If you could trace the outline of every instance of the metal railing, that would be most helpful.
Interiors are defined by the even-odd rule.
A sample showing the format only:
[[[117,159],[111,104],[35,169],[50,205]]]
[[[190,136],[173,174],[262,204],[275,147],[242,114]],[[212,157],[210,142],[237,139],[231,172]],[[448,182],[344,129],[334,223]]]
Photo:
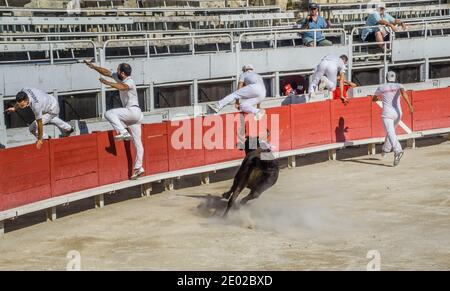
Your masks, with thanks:
[[[44,51],[46,54],[44,59],[36,59],[32,61],[36,61],[48,60],[50,64],[54,64],[55,60],[54,51],[57,56],[57,60],[67,59],[72,60],[79,60],[75,55],[74,50],[79,49],[87,50],[86,46],[81,45],[86,44],[92,46],[92,54],[91,58],[95,61],[97,61],[97,48],[96,44],[92,41],[88,40],[75,40],[53,41],[43,40],[45,41],[0,41],[0,53],[9,53],[26,52],[28,59],[24,61],[31,61],[31,57],[30,52],[40,52]],[[71,58],[59,58],[59,50],[71,50]],[[8,60],[6,61],[0,61],[0,63],[13,62],[22,60]]]
[[[205,53],[205,51],[196,51],[196,45],[203,44],[205,43],[196,42],[197,39],[204,39],[211,38],[215,41],[210,43],[218,44],[221,40],[227,40],[227,42],[221,42],[222,43],[230,43],[230,50],[222,50],[222,52],[233,52],[233,37],[229,34],[216,34],[214,35],[202,35],[162,37],[158,38],[143,38],[127,39],[128,46],[139,46],[144,47],[146,52],[145,56],[150,59],[151,55],[150,48],[153,47],[155,55],[189,54],[194,55],[197,53]],[[103,48],[105,55],[105,59],[108,58],[108,49],[111,48],[111,44],[124,42],[122,40],[109,40],[104,43]],[[190,46],[188,52],[174,53],[170,52],[170,46],[186,46],[186,45]],[[168,49],[167,53],[158,53],[156,47],[165,47]],[[216,47],[216,52],[221,51],[217,45]],[[132,57],[131,53],[129,56]]]
[[[377,25],[375,26],[371,26],[357,27],[353,28],[350,34],[349,45],[349,51],[348,55],[349,59],[348,64],[348,76],[351,80],[352,70],[356,67],[355,64],[357,59],[359,60],[363,59],[362,64],[363,68],[370,68],[367,59],[370,58],[376,58],[379,60],[375,62],[376,67],[380,67],[381,64],[384,68],[387,73],[388,64],[391,59],[393,38],[394,36],[392,29],[390,27]],[[355,42],[355,34],[360,39],[360,35],[364,29],[373,28],[379,28],[382,27],[389,33],[389,38],[387,41],[379,42]],[[374,46],[378,46],[382,45],[383,48],[381,52],[370,53],[369,49]],[[363,51],[364,47],[366,50]]]
[[[238,39],[238,44],[242,50],[242,43],[244,43],[246,38],[251,39],[247,42],[265,41],[269,41],[272,45],[271,47],[275,49],[278,47],[278,41],[283,40],[290,39],[294,39],[293,36],[295,35],[299,38],[301,38],[301,34],[308,32],[313,32],[314,34],[313,43],[316,47],[317,37],[317,33],[323,33],[324,36],[329,36],[333,35],[334,37],[338,36],[341,40],[340,45],[345,45],[347,38],[347,34],[344,29],[340,28],[332,29],[298,29],[280,30],[276,30],[256,32],[246,32],[241,34]],[[288,36],[288,38],[280,36],[284,34]],[[295,46],[295,43],[292,44]]]

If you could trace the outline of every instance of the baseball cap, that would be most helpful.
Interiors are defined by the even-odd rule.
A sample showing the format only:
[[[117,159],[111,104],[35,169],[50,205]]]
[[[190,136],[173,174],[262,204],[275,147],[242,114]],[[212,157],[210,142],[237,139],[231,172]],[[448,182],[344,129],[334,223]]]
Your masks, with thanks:
[[[386,76],[387,81],[390,82],[395,82],[396,80],[396,73],[392,71],[389,71]]]
[[[316,3],[310,3],[308,7],[310,8],[308,9],[314,8],[318,8],[318,4]]]
[[[247,64],[243,66],[242,69],[244,71],[250,70],[254,70],[254,66],[250,64]]]

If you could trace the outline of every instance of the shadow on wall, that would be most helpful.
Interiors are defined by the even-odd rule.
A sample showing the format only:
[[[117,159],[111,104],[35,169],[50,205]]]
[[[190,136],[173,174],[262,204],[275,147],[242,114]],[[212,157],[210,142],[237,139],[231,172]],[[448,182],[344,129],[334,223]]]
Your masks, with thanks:
[[[124,144],[126,153],[128,170],[128,176],[132,176],[133,164],[133,160],[131,152],[131,142],[129,141],[124,141]],[[112,155],[117,156],[117,149],[115,143],[115,142],[112,131],[109,131],[108,134],[109,146],[105,147],[105,151]]]
[[[336,142],[345,142],[346,140],[346,138],[345,133],[348,132],[349,127],[346,127],[345,124],[345,120],[342,116],[341,118],[340,116],[338,125],[335,130]]]

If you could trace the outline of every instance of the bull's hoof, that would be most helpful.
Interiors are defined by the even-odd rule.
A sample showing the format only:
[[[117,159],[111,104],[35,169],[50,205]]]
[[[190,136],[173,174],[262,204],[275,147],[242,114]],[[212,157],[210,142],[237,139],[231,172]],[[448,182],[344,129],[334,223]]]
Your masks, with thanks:
[[[222,194],[222,196],[223,198],[228,199],[230,198],[228,197],[230,197],[232,193],[229,191]]]

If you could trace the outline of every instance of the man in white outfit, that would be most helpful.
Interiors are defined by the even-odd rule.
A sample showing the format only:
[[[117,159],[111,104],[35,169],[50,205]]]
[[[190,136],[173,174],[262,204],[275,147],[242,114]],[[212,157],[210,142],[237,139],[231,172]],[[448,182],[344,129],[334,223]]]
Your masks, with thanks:
[[[44,139],[49,139],[48,135],[44,133],[43,126],[47,124],[53,124],[59,128],[63,137],[68,136],[74,132],[74,128],[70,125],[58,117],[59,113],[59,105],[57,100],[54,96],[50,95],[43,91],[35,88],[24,88],[16,94],[16,103],[14,107],[10,107],[5,111],[8,113],[14,112],[18,109],[23,109],[30,106],[35,116],[35,119],[29,127],[29,131],[37,138],[36,145],[37,149],[41,149]]]
[[[259,120],[265,115],[265,111],[256,107],[266,96],[266,88],[262,77],[258,74],[254,72],[254,67],[251,65],[245,65],[242,69],[243,73],[241,74],[239,79],[238,90],[230,94],[216,103],[210,104],[209,107],[217,113],[224,107],[231,102],[236,101],[236,107],[242,111],[242,112],[254,114],[255,120]]]
[[[349,58],[345,55],[338,56],[333,54],[328,54],[322,59],[316,68],[312,77],[312,80],[308,90],[310,95],[312,96],[319,90],[327,89],[330,91],[334,91],[337,86],[337,79],[339,73],[340,91],[340,98],[344,104],[348,103],[348,99],[344,97],[344,88],[346,65]]]
[[[110,82],[100,77],[100,82],[104,84],[112,87],[118,90],[123,108],[117,108],[109,110],[105,113],[105,117],[111,124],[118,134],[114,138],[117,140],[128,140],[132,139],[136,150],[136,157],[133,174],[130,179],[134,180],[143,175],[145,171],[142,166],[144,150],[141,138],[141,122],[143,118],[143,115],[138,102],[138,96],[135,83],[131,77],[131,65],[124,63],[118,65],[117,70],[114,74],[109,70],[95,65],[89,62],[85,61],[88,66],[103,75],[114,79],[116,82]],[[129,133],[125,127],[124,124],[128,127]]]
[[[386,138],[382,150],[382,154],[383,158],[388,152],[394,151],[394,166],[397,166],[400,162],[400,160],[403,155],[403,151],[400,143],[397,138],[395,130],[401,119],[402,113],[400,96],[405,100],[408,105],[410,113],[413,113],[413,108],[404,87],[400,83],[395,83],[396,79],[396,74],[392,71],[388,71],[386,78],[388,83],[382,85],[378,87],[373,97],[373,101],[377,101],[381,99],[383,106],[382,115],[382,119],[386,134]]]

